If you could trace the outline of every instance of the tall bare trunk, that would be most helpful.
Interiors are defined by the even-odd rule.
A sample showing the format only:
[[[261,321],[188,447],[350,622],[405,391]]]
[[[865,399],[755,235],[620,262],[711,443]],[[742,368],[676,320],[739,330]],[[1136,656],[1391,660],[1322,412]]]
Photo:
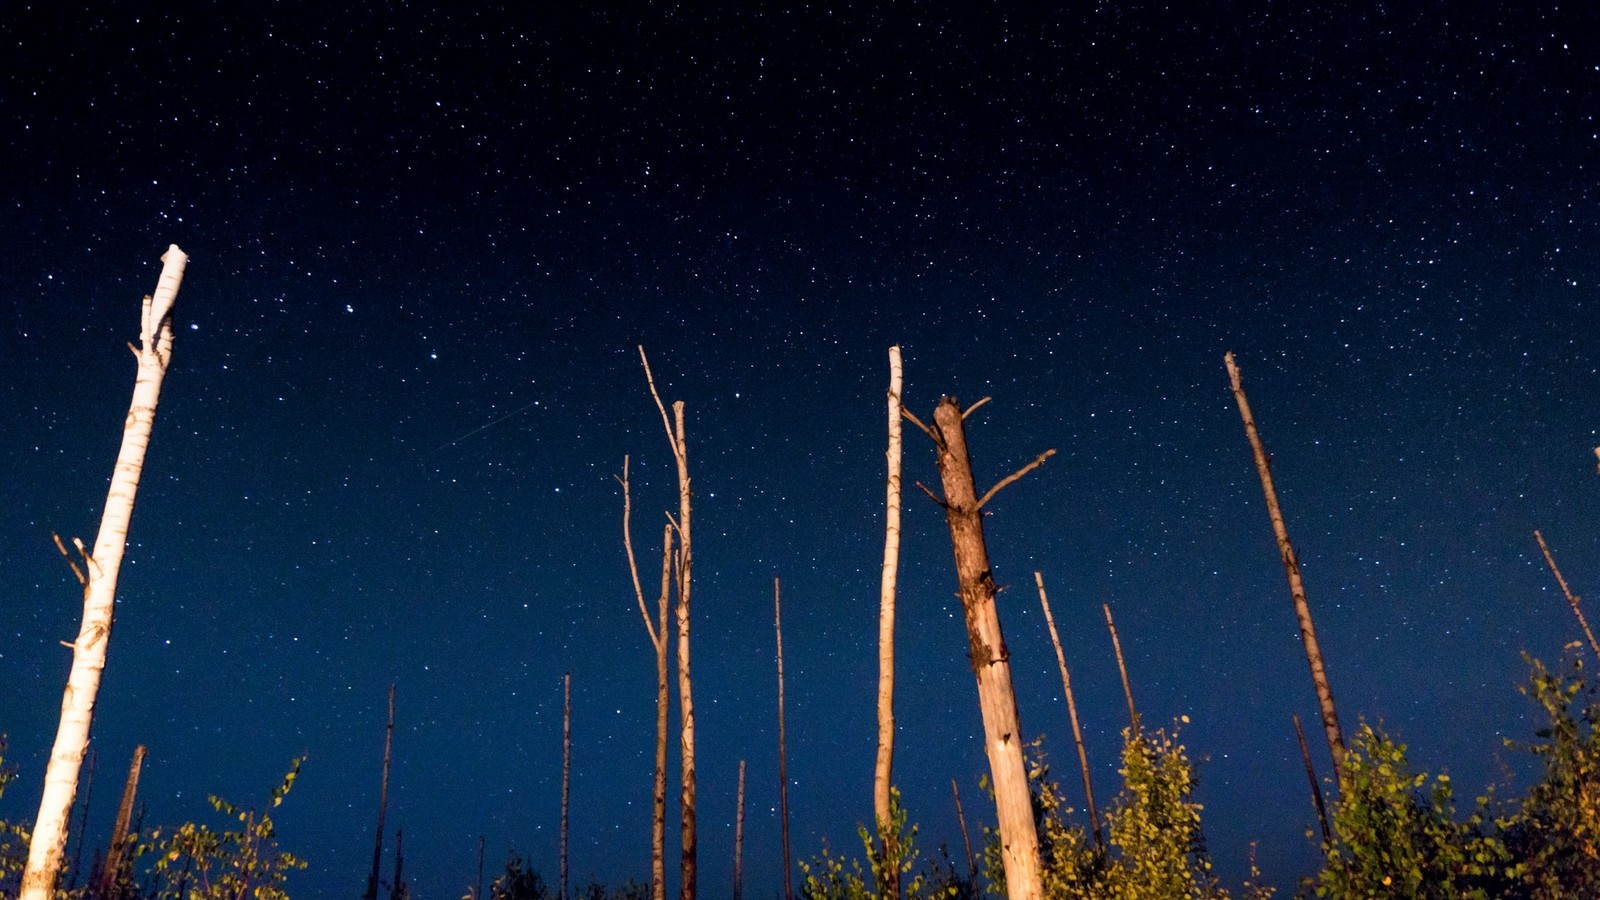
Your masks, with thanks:
[[[976,890],[977,869],[967,826],[961,802],[957,780],[952,777],[951,782],[959,827],[963,840],[963,844],[968,867],[969,880]]]
[[[639,350],[652,396],[660,412],[677,468],[679,495],[679,513],[676,523],[678,551],[676,561],[677,603],[675,613],[677,628],[677,662],[680,712],[681,806],[681,841],[680,900],[695,900],[697,884],[696,772],[695,765],[694,716],[690,659],[690,622],[693,552],[691,522],[692,514],[692,485],[688,469],[684,406],[682,401],[673,402],[670,422],[653,380],[644,350],[640,345]]]
[[[1593,652],[1600,658],[1600,646],[1580,606],[1580,598],[1572,593],[1556,563],[1540,531],[1535,530],[1534,534],[1544,556],[1564,595],[1580,625]]]
[[[1297,715],[1291,715],[1300,751],[1318,818],[1324,846],[1332,843],[1332,835],[1322,791],[1315,770],[1301,723]]]
[[[410,895],[403,879],[403,830],[397,829],[394,873],[391,885],[390,900],[405,900]]]
[[[778,773],[780,784],[780,823],[784,892],[784,900],[793,900],[792,871],[789,822],[788,785],[786,770],[786,738],[785,733],[783,651],[781,624],[781,595],[779,578],[774,577],[774,604],[776,643],[778,764]]]
[[[1063,649],[1055,626],[1040,572],[1036,571],[1035,578],[1041,603],[1060,670],[1072,729],[1079,759],[1091,828],[1097,849],[1103,849],[1103,838],[1093,791],[1090,768],[1080,726],[1068,668],[1065,662]]]
[[[139,366],[118,455],[92,556],[84,550],[81,541],[74,541],[86,565],[77,573],[84,585],[84,609],[80,630],[73,644],[73,660],[63,698],[58,730],[46,770],[42,795],[19,894],[21,900],[48,900],[61,874],[69,818],[86,747],[112,625],[116,585],[127,540],[127,533],[162,384],[170,359],[173,341],[172,310],[188,258],[175,244],[162,255],[164,266],[154,293],[143,298],[139,347],[133,348]]]
[[[665,900],[665,867],[664,852],[667,756],[669,723],[669,660],[666,634],[674,558],[673,527],[670,522],[663,527],[661,577],[657,608],[657,621],[653,624],[646,606],[631,541],[631,496],[628,478],[629,460],[625,455],[622,475],[618,479],[623,489],[624,502],[623,523],[623,539],[633,585],[641,614],[656,656],[657,684],[655,763],[652,799],[652,900]]]
[[[78,824],[74,858],[67,886],[69,892],[76,888],[84,849],[86,831],[97,757],[97,751],[91,748],[88,753],[85,787]]]
[[[902,394],[903,370],[900,346],[889,347],[890,381],[887,398],[888,432],[885,543],[881,576],[879,638],[879,678],[877,702],[878,741],[874,778],[874,811],[878,830],[880,862],[880,894],[886,898],[898,898],[900,894],[900,851],[891,808],[892,771],[895,731],[893,706],[894,684],[894,637],[899,549],[901,534]]]
[[[124,870],[129,831],[140,776],[147,751],[146,745],[138,745],[133,753],[110,840],[105,861],[95,888],[95,895],[104,898],[112,897]]]
[[[563,683],[563,756],[560,833],[559,900],[568,900],[568,834],[571,760],[570,689],[571,678],[570,673],[565,673]]]
[[[995,603],[997,591],[985,545],[982,523],[982,503],[976,493],[964,429],[963,412],[955,398],[943,398],[934,413],[938,464],[943,486],[946,517],[952,540],[973,670],[976,678],[995,799],[1008,897],[1035,900],[1042,897],[1037,835],[1032,812],[1018,716],[1006,647]]]
[[[745,785],[746,761],[741,759],[739,764],[737,794],[733,868],[733,900],[742,900],[742,877],[743,873],[742,858],[743,834],[745,814]]]
[[[1119,638],[1111,611],[1108,603],[1102,603],[1103,610],[1112,642],[1130,717],[1130,725],[1136,734],[1140,728],[1140,722],[1131,690],[1131,685]]]
[[[1269,459],[1258,433],[1242,383],[1242,377],[1231,352],[1225,355],[1225,364],[1253,454],[1295,608],[1303,644],[1319,704],[1320,712],[1337,782],[1342,785],[1345,744],[1322,654],[1317,640],[1296,554],[1290,541],[1272,480]]]
[[[380,868],[384,835],[394,722],[395,683],[391,683],[388,693],[388,716],[385,737],[380,787],[380,800],[377,817],[375,843],[371,870],[365,894],[366,900],[377,900],[380,878]]]
[[[473,900],[482,900],[483,894],[483,881],[485,849],[485,837],[480,835],[479,847],[477,857],[477,874],[473,896]]]

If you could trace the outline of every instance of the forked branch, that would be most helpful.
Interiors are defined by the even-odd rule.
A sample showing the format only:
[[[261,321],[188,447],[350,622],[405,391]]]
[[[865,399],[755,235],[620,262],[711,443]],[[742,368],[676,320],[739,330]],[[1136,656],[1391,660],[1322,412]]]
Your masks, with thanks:
[[[650,617],[644,598],[631,540],[631,505],[630,484],[628,479],[629,465],[629,456],[625,455],[621,476],[614,476],[622,488],[624,501],[623,510],[623,539],[633,585],[641,614],[652,644],[659,648],[663,639],[658,633]]]

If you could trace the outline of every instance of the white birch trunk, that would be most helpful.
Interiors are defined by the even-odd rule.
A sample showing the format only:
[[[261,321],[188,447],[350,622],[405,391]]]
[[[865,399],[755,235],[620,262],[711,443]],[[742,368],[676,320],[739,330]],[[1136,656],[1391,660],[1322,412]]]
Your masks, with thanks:
[[[889,347],[890,379],[887,403],[888,427],[885,548],[883,558],[880,595],[879,648],[880,670],[877,703],[878,740],[874,779],[874,807],[882,862],[880,891],[889,898],[899,897],[899,850],[891,810],[891,799],[895,722],[893,710],[894,680],[894,637],[899,549],[901,534],[902,398],[903,367],[900,346]]]
[[[171,313],[188,258],[175,244],[161,257],[164,265],[154,294],[144,298],[140,333],[141,345],[136,351],[138,371],[123,436],[93,554],[86,559],[83,620],[73,647],[73,662],[64,694],[58,731],[45,774],[45,781],[19,897],[23,900],[49,900],[62,865],[68,818],[75,796],[79,772],[87,743],[111,628],[116,585],[134,502],[159,396],[173,342]]]

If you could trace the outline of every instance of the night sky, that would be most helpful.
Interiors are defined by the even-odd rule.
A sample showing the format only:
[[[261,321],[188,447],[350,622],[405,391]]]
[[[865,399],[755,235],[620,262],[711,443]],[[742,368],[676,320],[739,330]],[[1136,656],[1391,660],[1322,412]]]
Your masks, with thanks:
[[[192,255],[176,309],[177,338],[135,512],[95,728],[91,840],[103,844],[133,746],[150,746],[141,792],[148,825],[209,818],[208,793],[258,804],[299,753],[310,758],[278,817],[282,845],[311,861],[289,884],[296,897],[356,897],[370,864],[388,684],[399,685],[389,825],[405,829],[406,873],[418,898],[457,898],[473,880],[480,834],[492,874],[513,846],[554,882],[560,797],[562,672],[573,673],[572,878],[648,879],[655,666],[621,550],[620,464],[632,454],[635,540],[648,584],[676,474],[635,350],[645,344],[664,400],[685,400],[695,498],[694,662],[703,893],[729,893],[737,761],[749,760],[746,891],[770,897],[779,885],[772,577],[783,578],[790,786],[795,856],[859,851],[854,826],[871,817],[888,346],[905,347],[907,406],[925,420],[942,394],[995,399],[968,422],[980,490],[1050,447],[1060,453],[991,503],[987,528],[1025,733],[1044,733],[1070,803],[1081,805],[1058,674],[1031,579],[1042,570],[1064,640],[1103,808],[1114,791],[1124,705],[1099,605],[1111,602],[1146,721],[1186,716],[1210,849],[1225,881],[1242,879],[1252,840],[1268,880],[1286,888],[1316,867],[1311,808],[1289,716],[1316,717],[1292,607],[1222,356],[1235,351],[1268,449],[1347,731],[1379,720],[1464,796],[1526,784],[1531,761],[1502,740],[1532,738],[1533,706],[1518,694],[1524,650],[1554,662],[1578,632],[1530,534],[1541,527],[1577,593],[1600,590],[1596,290],[1600,283],[1600,18],[1583,4],[1396,2],[1361,11],[1310,4],[1075,4],[1054,14],[1003,5],[464,4],[117,5],[103,15],[11,2],[0,17],[0,724],[20,773],[0,817],[32,819],[81,610],[79,590],[50,533],[94,539],[134,377],[126,347],[169,242]],[[931,445],[909,428],[900,602],[897,782],[925,848],[959,844],[949,779],[959,780],[969,818],[994,823],[981,791],[981,729],[943,513],[910,482],[938,483]]]

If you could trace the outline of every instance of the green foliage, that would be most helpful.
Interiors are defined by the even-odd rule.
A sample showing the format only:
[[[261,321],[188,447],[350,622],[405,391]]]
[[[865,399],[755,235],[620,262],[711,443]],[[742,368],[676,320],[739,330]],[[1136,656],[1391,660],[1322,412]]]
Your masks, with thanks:
[[[1456,823],[1452,786],[1446,774],[1433,779],[1410,771],[1405,747],[1364,723],[1344,759],[1342,795],[1334,810],[1335,840],[1326,847],[1327,863],[1315,882],[1315,896],[1330,898],[1485,898],[1506,896],[1515,871],[1510,853],[1497,835],[1487,830],[1489,798],[1480,799],[1477,810],[1463,823]]]
[[[1125,900],[1175,900],[1179,898],[1227,898],[1212,873],[1201,829],[1201,805],[1192,801],[1194,770],[1174,727],[1170,733],[1164,728],[1148,734],[1128,729],[1124,731],[1123,768],[1124,788],[1108,815],[1109,839],[1119,852],[1109,874],[1110,895]]]
[[[1572,656],[1566,676],[1551,673],[1542,662],[1525,656],[1530,668],[1529,684],[1521,690],[1537,702],[1550,722],[1536,734],[1542,740],[1525,748],[1543,760],[1543,778],[1531,788],[1516,815],[1499,821],[1507,848],[1519,864],[1518,895],[1537,899],[1600,896],[1600,732],[1600,704],[1596,700],[1595,689],[1586,683],[1581,656]]]
[[[25,826],[0,820],[0,897],[14,891],[25,867],[30,839],[29,831]],[[5,788],[16,776],[16,767],[4,765],[4,752],[6,748],[6,736],[0,733],[0,798],[4,795]]]
[[[152,872],[157,900],[287,900],[288,895],[283,886],[290,871],[306,868],[307,863],[278,847],[274,823],[269,814],[251,809],[241,809],[214,794],[207,799],[215,811],[240,825],[237,829],[217,831],[208,825],[188,822],[171,831],[164,839],[161,829],[153,830],[139,848],[141,854],[155,854]],[[271,791],[270,808],[277,808],[292,788],[305,758],[294,759],[283,781]]]
[[[526,865],[519,855],[513,852],[508,857],[504,870],[492,883],[489,894],[490,900],[549,900],[552,894],[537,872]]]
[[[881,883],[886,863],[878,851],[874,832],[863,825],[858,825],[858,835],[864,847],[871,873],[871,881],[864,876],[860,861],[833,856],[825,845],[820,856],[809,862],[799,862],[804,879],[799,894],[807,900],[873,900],[880,896],[876,888]],[[916,867],[917,859],[914,843],[918,830],[916,825],[907,826],[907,816],[900,803],[898,790],[891,788],[891,818],[899,850],[899,859],[893,863],[899,867],[904,897],[908,900],[956,900],[965,886],[970,893],[970,885],[958,877],[945,852],[943,865],[937,860],[931,862],[928,871],[919,873],[908,882],[904,878]]]
[[[1052,778],[1040,737],[1027,747],[1029,788],[1041,859],[1041,879],[1045,896],[1053,899],[1108,897],[1106,857],[1097,850],[1084,828],[1067,820],[1073,810],[1066,805],[1059,785]],[[998,830],[986,828],[982,866],[989,893],[1003,896],[1005,892],[1005,873]],[[986,775],[980,779],[980,785],[993,796],[988,780]]]

